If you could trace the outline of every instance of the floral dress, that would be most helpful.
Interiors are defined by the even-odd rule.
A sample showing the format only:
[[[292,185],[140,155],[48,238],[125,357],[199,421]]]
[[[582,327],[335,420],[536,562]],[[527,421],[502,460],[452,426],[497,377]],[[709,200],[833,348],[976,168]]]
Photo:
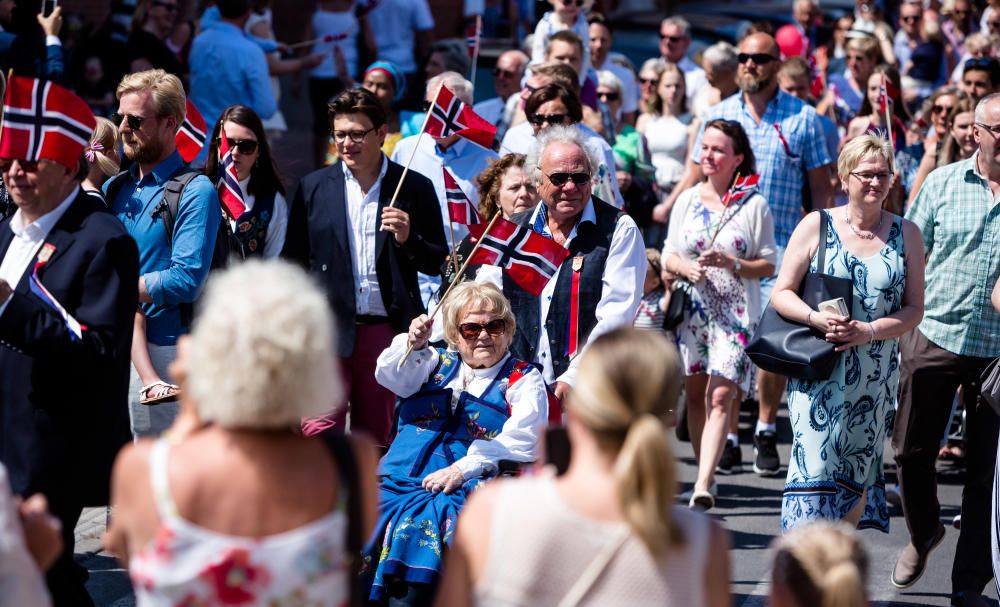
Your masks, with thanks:
[[[728,269],[709,267],[704,270],[704,278],[689,289],[690,299],[682,322],[675,330],[685,375],[705,374],[719,376],[733,381],[744,391],[749,390],[754,367],[744,351],[760,316],[760,298],[759,279],[740,278]],[[679,197],[672,212],[664,254],[673,253],[684,259],[695,260],[702,252],[711,248],[726,252],[742,260],[764,258],[774,263],[776,252],[773,223],[766,200],[757,193],[752,193],[721,211],[710,210],[701,203],[697,185]]]
[[[849,349],[843,354],[829,379],[816,381],[790,380],[788,387],[788,406],[793,432],[793,445],[782,505],[782,527],[784,531],[817,519],[840,520],[851,511],[863,494],[868,498],[858,528],[875,528],[888,533],[889,519],[885,496],[882,449],[894,418],[899,378],[899,352],[897,339],[876,341]],[[825,239],[827,274],[853,280],[852,319],[870,322],[898,311],[901,307],[906,275],[901,218],[895,217],[885,246],[876,254],[863,259],[846,250],[832,226],[828,227]],[[816,271],[815,255],[809,271]]]

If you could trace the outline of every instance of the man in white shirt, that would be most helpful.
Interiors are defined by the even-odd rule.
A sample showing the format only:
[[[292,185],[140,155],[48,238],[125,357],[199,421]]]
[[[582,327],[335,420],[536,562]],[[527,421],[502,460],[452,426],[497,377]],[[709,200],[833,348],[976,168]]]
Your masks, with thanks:
[[[519,50],[507,50],[500,55],[493,70],[493,83],[497,96],[477,103],[473,106],[474,111],[489,122],[497,126],[497,139],[501,140],[509,127],[517,110],[517,95],[529,58],[525,53]]]
[[[638,99],[639,91],[635,73],[626,67],[609,59],[613,41],[613,35],[610,23],[604,15],[593,11],[588,17],[590,42],[591,64],[595,70],[606,70],[611,72],[622,82],[622,108],[624,120],[630,124],[634,125],[638,108]]]
[[[433,138],[428,135],[418,135],[405,138],[398,142],[393,151],[392,160],[403,165],[409,164],[410,172],[415,171],[429,179],[437,196],[442,223],[450,247],[454,248],[469,232],[464,224],[450,222],[443,171],[446,166],[462,191],[474,205],[478,204],[479,192],[476,177],[499,157],[493,150],[484,148],[458,135],[442,138]],[[441,86],[446,86],[459,100],[471,107],[472,95],[472,84],[456,72],[445,72],[427,81],[425,100],[429,103],[433,103]],[[419,278],[421,295],[426,303],[440,287],[440,276],[421,273]]]
[[[380,0],[368,3],[374,5],[368,15],[368,20],[373,25],[372,30],[374,35],[378,59],[394,63],[407,76],[407,91],[413,91],[419,76],[417,58],[422,58],[427,56],[433,41],[434,20],[426,0]]]
[[[686,55],[691,43],[690,25],[683,17],[673,16],[662,20],[660,27],[660,51],[663,58],[676,64],[685,75],[686,95],[689,105],[702,88],[708,85],[704,70]]]

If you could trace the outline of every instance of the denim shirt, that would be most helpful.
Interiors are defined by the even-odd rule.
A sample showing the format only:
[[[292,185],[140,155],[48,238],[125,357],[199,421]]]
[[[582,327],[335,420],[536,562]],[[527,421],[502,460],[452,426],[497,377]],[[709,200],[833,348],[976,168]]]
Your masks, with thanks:
[[[142,303],[142,309],[147,319],[147,340],[156,345],[174,345],[179,336],[189,328],[182,325],[178,304],[195,302],[208,275],[216,237],[221,219],[221,209],[215,189],[208,177],[198,176],[184,188],[174,226],[172,248],[168,243],[162,221],[150,215],[163,198],[164,186],[171,176],[184,165],[180,155],[175,151],[142,179],[138,180],[138,167],[134,165],[121,179],[125,180],[114,199],[109,201],[110,208],[137,243],[140,255],[140,272],[153,303]]]

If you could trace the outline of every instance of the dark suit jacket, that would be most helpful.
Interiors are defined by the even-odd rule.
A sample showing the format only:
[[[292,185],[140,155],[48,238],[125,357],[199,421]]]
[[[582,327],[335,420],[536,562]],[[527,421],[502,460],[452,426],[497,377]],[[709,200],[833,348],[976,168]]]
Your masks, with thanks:
[[[118,220],[82,189],[44,241],[55,246],[55,251],[39,273],[41,283],[73,317],[86,327],[81,340],[73,338],[61,317],[28,288],[35,259],[28,266],[0,319],[0,459],[9,470],[13,491],[26,495],[40,490],[53,502],[99,505],[107,503],[111,466],[118,449],[130,440],[127,400],[132,329],[137,305],[138,251],[135,243]],[[8,249],[13,237],[9,219],[0,222],[0,260]]]
[[[316,171],[302,179],[291,201],[286,239],[282,255],[301,264],[325,290],[336,318],[337,334],[337,354],[345,358],[353,353],[356,330],[355,326],[356,304],[354,288],[354,270],[348,233],[350,227],[346,201],[344,167],[339,163]],[[398,333],[406,331],[412,319],[425,311],[417,286],[417,272],[437,276],[448,250],[444,235],[440,206],[432,183],[423,175],[408,171],[395,206],[409,214],[411,227],[406,243],[400,246],[388,232],[377,231],[375,244],[376,268],[380,291],[393,330]],[[391,198],[402,175],[403,167],[388,160],[388,166],[380,188],[378,218]]]

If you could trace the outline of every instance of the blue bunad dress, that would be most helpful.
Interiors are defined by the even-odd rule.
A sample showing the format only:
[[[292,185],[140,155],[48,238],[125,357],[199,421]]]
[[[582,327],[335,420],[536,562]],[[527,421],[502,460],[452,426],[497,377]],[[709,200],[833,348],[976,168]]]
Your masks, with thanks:
[[[489,369],[490,378],[463,365],[457,352],[428,348],[410,355],[416,365],[433,371],[422,375],[426,380],[413,394],[397,399],[397,431],[390,448],[379,464],[380,489],[379,502],[380,516],[373,535],[364,549],[365,578],[371,581],[370,600],[379,601],[385,596],[386,584],[391,580],[417,584],[433,584],[440,572],[444,548],[451,540],[459,513],[471,491],[496,474],[497,460],[533,461],[535,447],[547,417],[546,387],[537,368],[509,356]],[[422,486],[423,477],[457,463],[466,478],[464,485],[450,494],[426,491]],[[399,395],[407,392],[382,377],[392,372],[406,343],[406,335],[399,335],[379,359],[375,378]],[[472,383],[455,398],[454,391],[466,385],[464,377],[477,372],[486,389],[477,397],[471,393]],[[526,385],[518,387],[519,401],[532,401],[513,415],[507,392],[519,381]],[[509,435],[496,442],[501,433]]]

